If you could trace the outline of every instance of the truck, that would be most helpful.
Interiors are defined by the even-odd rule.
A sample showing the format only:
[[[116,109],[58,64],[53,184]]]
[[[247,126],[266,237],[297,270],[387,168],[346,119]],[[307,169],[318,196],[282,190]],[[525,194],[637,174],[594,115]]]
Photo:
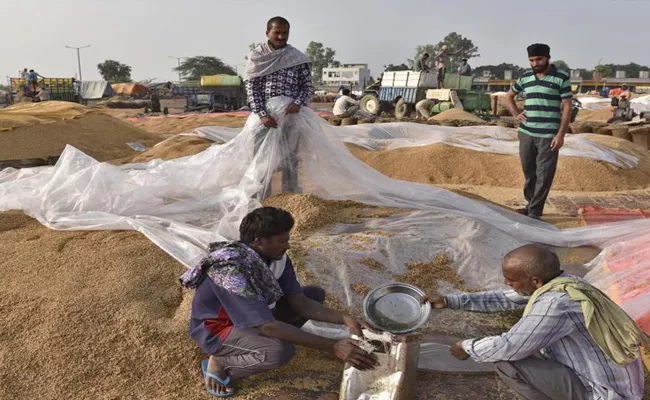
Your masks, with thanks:
[[[400,119],[407,118],[414,111],[416,103],[426,98],[438,100],[432,108],[430,113],[435,114],[453,108],[462,108],[467,111],[481,114],[489,112],[491,105],[487,92],[471,90],[473,82],[473,77],[456,74],[446,74],[444,82],[445,89],[438,89],[437,72],[399,71],[385,71],[382,76],[381,84],[378,89],[365,91],[359,106],[366,112],[376,115],[385,112],[389,113],[394,112],[396,118]]]
[[[50,94],[50,100],[67,101],[80,103],[80,97],[75,84],[76,80],[73,78],[42,78],[39,82],[39,86],[45,84],[48,86]],[[15,94],[24,89],[27,84],[26,80],[21,78],[10,78],[11,91]],[[29,96],[31,94],[27,92],[25,94]]]
[[[201,77],[201,81],[190,81],[182,82],[173,86],[172,90],[173,96],[184,96],[186,100],[185,112],[193,112],[197,111],[210,112],[222,112],[240,109],[245,103],[245,97],[242,83],[240,77],[225,75],[223,76],[207,76]]]

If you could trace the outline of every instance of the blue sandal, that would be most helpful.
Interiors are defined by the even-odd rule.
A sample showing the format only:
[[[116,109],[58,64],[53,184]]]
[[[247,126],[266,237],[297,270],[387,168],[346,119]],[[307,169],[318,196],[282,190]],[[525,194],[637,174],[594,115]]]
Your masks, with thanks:
[[[201,364],[202,368],[203,376],[208,377],[214,379],[222,385],[227,387],[231,384],[232,378],[229,374],[226,379],[222,379],[216,375],[212,374],[207,371],[209,359],[204,359]],[[232,397],[234,394],[234,392],[226,393],[218,393],[212,390],[206,388],[207,391],[211,396],[221,398]]]

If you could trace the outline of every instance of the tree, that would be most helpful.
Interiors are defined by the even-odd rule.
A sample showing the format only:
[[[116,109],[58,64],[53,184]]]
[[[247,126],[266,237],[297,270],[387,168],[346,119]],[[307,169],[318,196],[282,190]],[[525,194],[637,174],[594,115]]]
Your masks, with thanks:
[[[409,66],[403,63],[399,65],[392,64],[386,65],[384,65],[384,67],[385,71],[389,72],[394,71],[402,71],[411,69],[409,67]]]
[[[624,64],[610,64],[598,65],[595,69],[596,72],[602,72],[604,77],[614,77],[616,71],[624,71],[627,78],[635,78],[639,76],[639,71],[646,71],[650,69],[650,67],[634,63]]]
[[[475,76],[482,77],[484,72],[489,70],[491,78],[501,79],[505,79],[505,71],[512,71],[512,78],[515,79],[519,78],[526,70],[525,68],[512,64],[508,63],[502,63],[498,65],[486,65],[480,66],[473,68],[473,75]]]
[[[216,57],[206,56],[196,56],[185,59],[178,67],[173,68],[173,71],[181,73],[187,81],[188,80],[199,81],[201,76],[218,74],[237,75],[237,72],[229,65],[225,63],[220,59]]]
[[[553,61],[553,64],[559,69],[563,70],[567,72],[570,72],[570,68],[568,64],[563,60],[556,60],[558,61]]]
[[[320,83],[322,80],[322,72],[323,68],[334,67],[340,67],[340,62],[336,61],[335,58],[336,53],[333,49],[326,47],[321,43],[312,41],[307,45],[306,54],[310,59],[312,63],[312,75],[314,83]]]
[[[444,39],[435,45],[430,44],[417,46],[415,50],[415,56],[414,60],[408,60],[409,64],[414,65],[416,60],[418,60],[424,53],[428,53],[433,58],[441,50],[443,45],[447,45],[449,51],[453,53],[462,49],[462,51],[457,55],[449,55],[446,66],[448,71],[457,71],[461,64],[460,60],[463,58],[471,59],[471,58],[480,56],[478,48],[471,40],[462,36],[455,32],[451,32],[443,38]]]
[[[615,72],[614,68],[613,68],[609,65],[599,65],[595,67],[594,72],[600,73],[602,77],[613,77]]]
[[[416,46],[415,51],[415,55],[413,59],[408,59],[407,62],[410,68],[414,69],[417,62],[427,52],[430,56],[429,63],[433,63],[433,57],[435,56],[436,52],[435,46],[431,44],[427,44],[425,45],[420,45]],[[431,64],[431,67],[435,69],[435,65]]]
[[[97,65],[98,70],[103,79],[110,82],[122,83],[125,82],[131,82],[131,74],[132,68],[127,65],[114,60],[107,60]]]

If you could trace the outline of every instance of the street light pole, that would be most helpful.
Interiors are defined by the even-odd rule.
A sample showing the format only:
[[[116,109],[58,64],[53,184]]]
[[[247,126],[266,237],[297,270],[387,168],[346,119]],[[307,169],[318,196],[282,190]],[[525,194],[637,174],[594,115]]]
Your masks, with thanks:
[[[80,50],[86,48],[90,47],[92,45],[88,45],[79,47],[67,46],[67,45],[64,47],[71,49],[75,49],[77,52],[78,63],[79,77],[79,81],[82,81],[82,74],[80,56]]]
[[[181,64],[181,59],[185,58],[187,57],[179,57],[169,56],[169,58],[176,59],[177,59],[178,63],[178,68],[179,82],[183,81],[182,80],[181,72],[180,68]]]

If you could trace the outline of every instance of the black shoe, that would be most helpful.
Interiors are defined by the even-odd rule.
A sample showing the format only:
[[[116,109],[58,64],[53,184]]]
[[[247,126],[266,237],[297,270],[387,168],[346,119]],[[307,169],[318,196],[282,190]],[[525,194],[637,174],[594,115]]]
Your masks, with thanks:
[[[541,217],[536,215],[528,215],[529,218],[536,220],[541,220]]]
[[[522,208],[515,210],[515,211],[520,214],[528,216],[528,212],[527,208]]]

